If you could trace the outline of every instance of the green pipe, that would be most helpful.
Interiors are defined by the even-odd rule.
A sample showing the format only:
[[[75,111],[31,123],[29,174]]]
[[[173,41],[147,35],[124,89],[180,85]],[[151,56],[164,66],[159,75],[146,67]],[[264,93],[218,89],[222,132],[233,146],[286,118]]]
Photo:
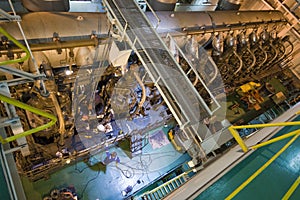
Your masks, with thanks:
[[[27,54],[24,57],[11,60],[4,61],[0,62],[0,66],[5,65],[21,62],[22,62],[26,60],[30,57],[30,54],[27,48],[24,46],[17,40],[7,32],[1,27],[0,28],[0,33],[2,33],[4,35],[11,41],[24,51]]]
[[[48,128],[52,126],[56,123],[57,119],[56,116],[53,115],[42,110],[38,109],[26,104],[9,97],[0,94],[0,100],[7,103],[26,110],[44,117],[51,119],[51,121],[46,124],[40,126],[26,131],[22,133],[12,136],[3,139],[0,135],[0,141],[2,144],[10,142],[15,140],[19,138],[27,136],[37,132]]]

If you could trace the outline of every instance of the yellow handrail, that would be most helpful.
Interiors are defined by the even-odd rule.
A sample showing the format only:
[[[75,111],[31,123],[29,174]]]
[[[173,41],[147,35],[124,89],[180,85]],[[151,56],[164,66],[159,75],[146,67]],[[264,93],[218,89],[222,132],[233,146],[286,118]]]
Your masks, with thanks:
[[[30,54],[27,48],[24,46],[17,40],[7,32],[1,27],[0,28],[0,33],[2,33],[4,35],[15,44],[23,50],[27,54],[24,57],[11,60],[4,61],[0,62],[0,66],[10,64],[21,62],[25,61],[26,60],[30,57]]]
[[[2,138],[0,135],[0,141],[2,144],[10,142],[15,140],[19,138],[27,136],[37,132],[48,128],[55,124],[57,120],[56,116],[53,115],[42,110],[38,109],[26,104],[9,97],[0,94],[0,100],[4,102],[8,103],[17,107],[27,110],[31,112],[50,119],[51,121],[46,124],[40,126],[26,131],[22,133],[12,136],[6,138]]]
[[[286,145],[282,148],[269,160],[260,168],[251,176],[236,189],[227,197],[226,198],[225,200],[229,200],[236,196],[239,192],[243,189],[255,178],[260,174],[261,174],[263,170],[264,170],[276,159],[299,137],[300,131],[300,130],[296,130],[291,132],[292,133],[295,135]]]
[[[191,169],[190,171],[184,172],[181,174],[175,177],[159,186],[150,191],[145,192],[142,196],[154,193],[155,192],[156,192],[165,186],[176,180],[180,179],[181,177],[185,177],[188,173],[192,171]]]
[[[239,134],[236,130],[236,129],[251,128],[263,128],[267,127],[286,126],[293,126],[300,125],[300,121],[295,121],[297,122],[284,122],[265,124],[258,124],[248,125],[232,126],[227,129],[231,132],[231,133],[235,139],[241,147],[244,152],[246,152],[249,150],[245,143]],[[262,144],[252,146],[251,148],[253,149],[267,145],[289,137],[293,136],[292,132],[283,136],[280,136],[266,142],[260,143]]]

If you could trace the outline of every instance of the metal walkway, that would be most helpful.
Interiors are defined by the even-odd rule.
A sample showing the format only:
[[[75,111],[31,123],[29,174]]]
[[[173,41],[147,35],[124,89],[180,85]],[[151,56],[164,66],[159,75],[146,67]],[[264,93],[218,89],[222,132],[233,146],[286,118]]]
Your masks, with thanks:
[[[120,37],[130,44],[146,69],[150,77],[157,87],[180,127],[188,137],[193,139],[198,145],[202,153],[202,157],[205,155],[200,143],[204,137],[199,130],[205,130],[202,123],[199,122],[206,116],[200,116],[200,113],[212,114],[212,112],[195,88],[185,73],[169,52],[163,41],[149,22],[144,14],[133,0],[124,0],[120,1],[110,0],[104,0],[104,3],[107,9],[107,14],[112,24],[116,26],[119,31]]]

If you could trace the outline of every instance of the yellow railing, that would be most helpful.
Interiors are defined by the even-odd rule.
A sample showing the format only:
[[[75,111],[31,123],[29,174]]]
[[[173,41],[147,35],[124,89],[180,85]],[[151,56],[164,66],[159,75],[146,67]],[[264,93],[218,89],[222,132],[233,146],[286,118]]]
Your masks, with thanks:
[[[300,134],[300,130],[298,129],[296,130],[291,132],[284,135],[280,136],[259,144],[251,146],[250,148],[252,149],[256,149],[290,137],[295,136],[282,148],[269,160],[260,168],[253,174],[227,197],[226,200],[229,200],[236,196],[239,192],[243,189],[254,179],[260,174],[276,159],[298,138]],[[229,130],[238,143],[241,147],[244,152],[247,152],[249,149],[237,131],[237,129],[250,128],[263,128],[267,127],[284,126],[293,126],[300,125],[300,121],[295,121],[297,122],[283,122],[279,123],[261,124],[248,125],[234,126],[229,127]],[[284,196],[283,199],[288,199],[292,194],[299,184],[300,182],[300,177],[299,177]],[[295,113],[299,115],[300,112]]]
[[[293,126],[300,125],[300,121],[295,121],[297,122],[282,122],[278,123],[262,124],[244,125],[236,126],[232,126],[227,129],[231,132],[231,133],[235,139],[241,147],[244,152],[247,152],[249,149],[246,145],[244,141],[239,134],[237,130],[237,129],[252,128],[263,128],[268,127],[287,126]],[[270,144],[284,139],[292,136],[296,134],[297,133],[292,132],[275,138],[265,142],[260,143],[260,144],[249,147],[252,149],[255,149],[260,147],[265,146]]]
[[[188,174],[188,173],[192,171],[191,169],[190,171],[184,172],[181,174],[175,177],[159,186],[150,191],[148,191],[144,193],[143,194],[142,196],[154,193],[166,186],[177,180],[181,179],[181,178],[185,179],[185,178]]]
[[[56,116],[53,115],[44,111],[33,107],[21,102],[9,97],[0,94],[0,101],[2,101],[20,108],[27,110],[31,112],[50,119],[51,121],[46,124],[40,126],[26,131],[22,133],[20,133],[16,135],[5,138],[2,138],[0,135],[0,141],[2,144],[10,142],[22,137],[24,137],[37,132],[48,128],[55,124],[57,120]]]
[[[229,200],[236,196],[239,192],[243,189],[254,179],[260,174],[274,161],[298,138],[300,133],[300,130],[295,130],[297,131],[292,131],[293,135],[296,135],[282,148],[269,160],[260,168],[244,182],[236,189],[227,197],[226,196],[226,200]],[[291,191],[289,194],[293,192],[295,190],[291,190]]]

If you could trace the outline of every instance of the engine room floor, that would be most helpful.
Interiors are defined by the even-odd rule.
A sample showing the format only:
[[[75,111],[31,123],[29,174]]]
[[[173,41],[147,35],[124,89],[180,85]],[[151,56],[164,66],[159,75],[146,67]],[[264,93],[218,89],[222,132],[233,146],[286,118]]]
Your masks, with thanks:
[[[200,172],[193,178],[189,182],[189,184],[184,185],[180,191],[175,191],[168,197],[166,199],[176,200],[187,199],[224,199],[240,185],[245,181],[259,168],[290,140],[292,138],[288,138],[279,142],[277,142],[251,152],[244,154],[239,145],[236,145],[213,163]],[[260,175],[255,179],[241,192],[241,196],[236,196],[235,199],[281,199],[295,181],[299,175],[299,162],[297,162],[299,153],[299,138],[291,146]],[[298,128],[298,126],[291,126],[280,129],[279,127],[269,127],[259,130],[257,133],[245,140],[247,146],[251,146],[258,143],[272,135],[272,137],[287,133]],[[298,103],[273,121],[271,122],[274,123],[288,121],[299,121],[299,115],[294,120],[295,114],[300,108],[300,104]],[[296,198],[292,199],[299,199],[299,187],[294,194]],[[239,164],[238,160],[242,160]],[[266,178],[266,174],[270,175]]]
[[[133,187],[132,193],[146,186],[154,180],[158,178],[174,168],[190,159],[189,155],[177,152],[169,141],[167,140],[163,143],[149,142],[143,149],[143,153],[130,159],[127,153],[120,148],[116,147],[110,148],[108,152],[116,152],[121,161],[116,165],[114,161],[106,166],[100,163],[105,157],[105,151],[91,156],[89,160],[82,161],[69,166],[53,174],[46,180],[42,179],[35,182],[30,182],[24,178],[23,180],[24,189],[28,200],[29,199],[41,199],[49,194],[52,189],[66,187],[71,185],[74,186],[78,195],[79,199],[84,199],[88,200],[97,199],[101,200],[122,199],[125,197],[121,193],[129,186]],[[149,132],[149,138],[162,137],[167,136],[168,128],[162,126]]]

